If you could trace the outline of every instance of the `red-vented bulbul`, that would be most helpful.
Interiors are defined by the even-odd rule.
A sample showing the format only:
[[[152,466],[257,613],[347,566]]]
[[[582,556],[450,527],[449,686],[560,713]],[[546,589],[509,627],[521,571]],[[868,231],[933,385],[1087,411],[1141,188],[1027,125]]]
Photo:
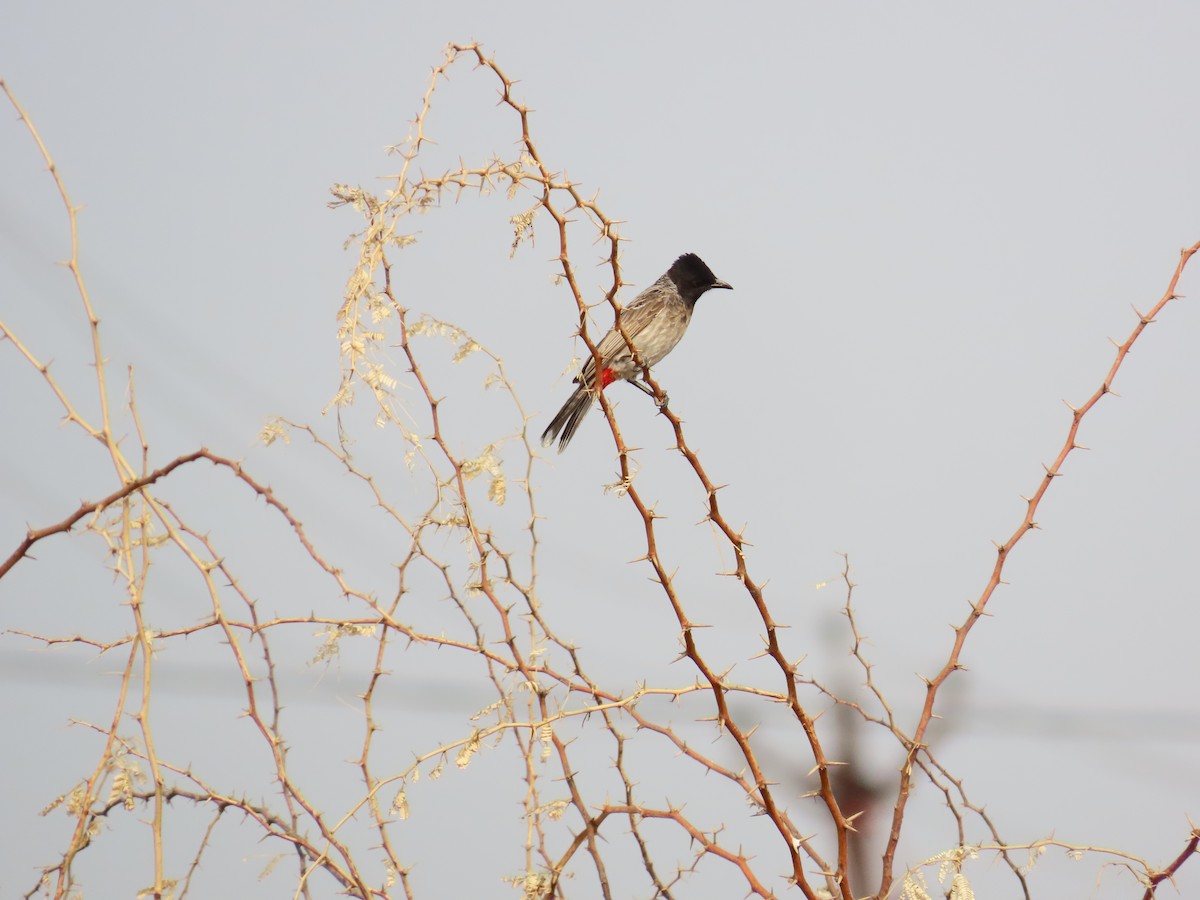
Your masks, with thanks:
[[[625,338],[614,326],[596,345],[597,354],[589,356],[575,382],[578,386],[550,423],[541,438],[542,445],[548,448],[560,434],[558,453],[562,452],[570,441],[597,394],[618,379],[625,380],[652,396],[650,389],[638,381],[643,366],[652,367],[665,357],[679,342],[688,327],[696,301],[708,290],[716,288],[731,289],[731,285],[717,278],[709,267],[694,253],[685,253],[676,259],[668,271],[621,311],[620,324],[638,354],[636,362]]]

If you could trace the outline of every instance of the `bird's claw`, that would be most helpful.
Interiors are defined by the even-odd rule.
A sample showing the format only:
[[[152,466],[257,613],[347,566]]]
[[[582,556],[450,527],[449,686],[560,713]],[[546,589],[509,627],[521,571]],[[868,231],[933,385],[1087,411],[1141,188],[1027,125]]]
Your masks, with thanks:
[[[656,405],[660,411],[666,408],[668,404],[669,400],[669,395],[664,391],[662,394],[661,399],[656,399]]]

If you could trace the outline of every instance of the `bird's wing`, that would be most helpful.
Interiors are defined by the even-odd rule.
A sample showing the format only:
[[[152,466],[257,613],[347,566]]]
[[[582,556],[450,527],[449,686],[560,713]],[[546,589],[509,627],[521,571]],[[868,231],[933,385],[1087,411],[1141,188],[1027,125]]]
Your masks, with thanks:
[[[656,283],[638,295],[630,305],[622,310],[620,319],[621,327],[630,340],[636,343],[637,335],[657,317],[670,295],[670,288]],[[614,326],[597,345],[597,352],[605,368],[617,359],[630,357],[629,348],[624,336]],[[589,384],[595,380],[595,357],[587,359],[581,374],[580,383]]]

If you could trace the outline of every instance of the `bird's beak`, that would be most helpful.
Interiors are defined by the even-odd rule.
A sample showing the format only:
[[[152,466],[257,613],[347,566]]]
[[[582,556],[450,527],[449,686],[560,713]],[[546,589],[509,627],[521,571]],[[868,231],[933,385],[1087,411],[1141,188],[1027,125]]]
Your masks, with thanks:
[[[715,289],[732,289],[732,285],[722,280],[717,280],[711,287]]]

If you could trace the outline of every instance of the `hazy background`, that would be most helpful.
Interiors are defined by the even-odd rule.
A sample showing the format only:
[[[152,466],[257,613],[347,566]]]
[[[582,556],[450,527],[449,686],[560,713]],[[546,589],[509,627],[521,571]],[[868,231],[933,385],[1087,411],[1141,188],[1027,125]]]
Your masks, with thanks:
[[[82,262],[103,327],[115,397],[131,364],[155,465],[202,445],[238,459],[292,502],[337,563],[385,583],[395,540],[373,529],[362,498],[305,447],[258,447],[261,425],[276,414],[314,422],[338,385],[335,318],[354,258],[341,245],[360,219],[325,207],[333,181],[383,189],[400,164],[384,148],[401,142],[446,42],[482,40],[531,107],[539,150],[624,223],[626,301],[690,249],[736,289],[703,298],[690,333],[657,372],[735,523],[746,522],[753,570],[814,674],[853,680],[835,580],[844,550],[855,566],[856,604],[881,685],[911,724],[925,676],[935,673],[994,559],[1067,432],[1069,412],[1099,385],[1119,342],[1164,291],[1181,247],[1200,239],[1200,119],[1196,114],[1200,10],[1193,3],[843,4],[300,4],[10,4],[0,36],[0,72],[38,125],[81,212]],[[971,636],[935,749],[1012,843],[1053,835],[1068,843],[1119,848],[1164,865],[1178,853],[1200,808],[1196,545],[1200,530],[1198,312],[1185,298],[1147,332],[1079,439],[1091,449],[1070,458],[983,621]],[[643,563],[639,520],[601,485],[615,480],[612,441],[595,412],[565,455],[538,469],[542,603],[613,684],[690,683],[695,673],[673,660],[677,629]],[[530,203],[493,198],[431,212],[401,274],[407,304],[461,324],[502,358],[539,430],[567,394],[575,305],[551,280],[557,244],[544,216],[538,242],[510,261],[507,217]],[[28,639],[0,639],[7,781],[0,894],[23,895],[66,843],[68,819],[36,812],[89,773],[98,745],[67,719],[108,720],[120,660],[69,650],[34,652]],[[0,118],[0,315],[93,411],[88,333],[66,270],[66,220],[31,140],[10,111]],[[104,451],[63,426],[52,395],[10,346],[0,345],[0,552],[115,486]],[[489,799],[496,783],[519,792],[517,769],[487,762],[446,779],[415,813],[407,855],[424,896],[515,896],[498,878],[521,871],[519,805]],[[627,441],[642,447],[640,486],[660,502],[668,559],[730,665],[758,651],[744,595],[709,573],[724,567],[695,488],[646,398],[620,386],[614,393]],[[7,628],[120,636],[130,622],[97,538],[52,539],[0,584],[0,624]],[[318,599],[262,505],[229,522],[223,503],[250,505],[244,491],[197,467],[162,491],[217,538],[270,614],[305,614]],[[181,648],[160,667],[162,754],[215,767],[242,721],[235,673],[198,646],[193,660]],[[438,90],[426,171],[513,152],[514,122],[495,106],[495,82],[463,65]],[[394,679],[395,730],[425,749],[461,737],[478,705],[472,675],[447,665]],[[334,760],[354,757],[358,683],[349,645],[338,669],[294,668],[294,743],[350,735]],[[1135,896],[1130,879],[1052,854],[1034,872],[1035,895]],[[913,864],[954,844],[948,818],[926,786],[901,861]],[[208,601],[166,566],[149,616],[157,623],[198,621]],[[198,897],[233,883],[249,893],[272,850],[247,846],[245,872],[205,871]],[[135,846],[83,865],[111,867],[136,888],[148,883],[148,832]],[[599,297],[608,282],[586,233],[573,246],[582,281]],[[792,728],[763,728],[764,751],[810,763]],[[447,404],[464,453],[487,437],[472,431],[475,407]],[[890,788],[898,760],[886,741],[876,741],[877,776]],[[386,462],[396,442],[364,428],[362,453]],[[643,771],[648,801],[673,777],[667,765]],[[469,368],[445,372],[444,393],[483,377]],[[1181,894],[1200,890],[1200,860],[1181,872]],[[742,889],[694,880],[695,897]],[[742,815],[738,804],[713,812],[712,826]],[[1197,294],[1194,268],[1179,292]]]

